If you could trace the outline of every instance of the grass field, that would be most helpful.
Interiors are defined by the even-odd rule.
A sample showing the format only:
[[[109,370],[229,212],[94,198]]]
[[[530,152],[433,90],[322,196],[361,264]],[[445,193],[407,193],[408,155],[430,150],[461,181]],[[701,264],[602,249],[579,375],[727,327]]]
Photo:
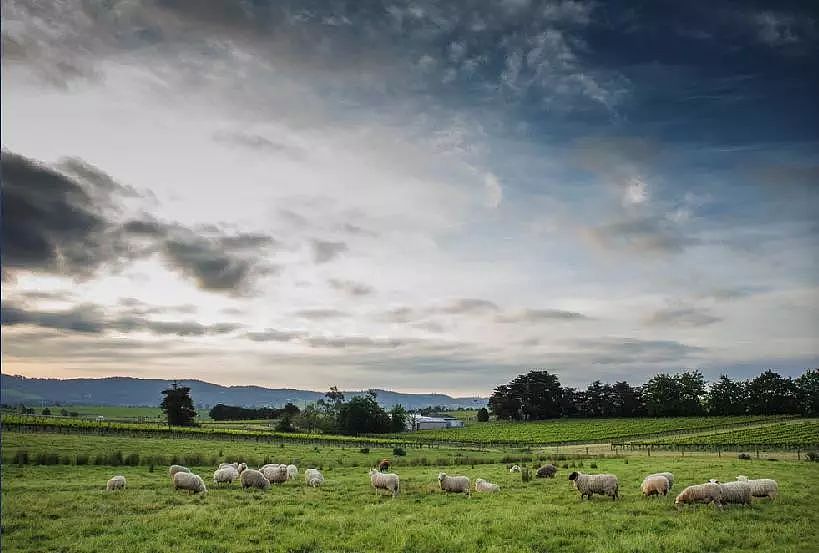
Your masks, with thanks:
[[[480,442],[499,444],[542,444],[615,440],[646,435],[725,429],[735,426],[757,423],[775,422],[780,419],[773,417],[749,416],[735,416],[733,417],[687,417],[623,419],[562,419],[532,422],[497,422],[477,423],[461,428],[438,430],[426,430],[410,433],[413,440]]]
[[[66,466],[29,466],[3,465],[2,515],[3,519],[2,550],[10,552],[134,552],[138,551],[213,552],[510,552],[686,552],[721,551],[812,552],[819,541],[816,497],[819,492],[819,464],[687,457],[683,459],[662,458],[601,459],[587,472],[612,472],[620,478],[622,499],[616,502],[600,497],[582,503],[566,478],[571,469],[560,469],[556,479],[524,482],[502,464],[450,467],[399,467],[403,493],[395,500],[374,495],[363,467],[325,467],[326,486],[319,489],[307,488],[299,481],[272,488],[269,492],[242,492],[237,486],[221,489],[210,486],[212,466],[193,467],[210,485],[206,497],[172,491],[163,466],[150,473],[147,467]],[[772,503],[762,499],[749,508],[728,507],[722,512],[710,507],[690,507],[678,512],[673,506],[673,497],[642,499],[638,487],[645,473],[670,469],[676,476],[675,490],[710,478],[731,479],[738,473],[778,478],[782,496]],[[474,478],[482,477],[502,485],[498,495],[443,496],[435,479],[440,468]],[[130,488],[122,492],[105,493],[105,481],[114,474],[125,474]],[[286,454],[307,458],[312,450],[298,447]],[[335,452],[350,462],[359,452]],[[282,450],[268,448],[265,453],[281,458]]]
[[[647,443],[656,442],[662,442],[672,444],[701,444],[724,445],[767,444],[782,446],[789,446],[810,445],[819,448],[819,419],[801,419],[799,420],[769,424],[746,428],[702,434],[676,436],[660,439],[647,441]]]

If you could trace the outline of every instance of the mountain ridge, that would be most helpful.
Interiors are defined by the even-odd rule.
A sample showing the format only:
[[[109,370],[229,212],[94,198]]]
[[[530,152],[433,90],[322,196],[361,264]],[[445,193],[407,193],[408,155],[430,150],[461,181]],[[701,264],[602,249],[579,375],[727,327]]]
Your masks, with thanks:
[[[62,379],[54,378],[31,378],[18,375],[0,374],[0,402],[7,404],[26,403],[36,405],[43,405],[56,403],[131,406],[157,406],[161,400],[161,391],[170,386],[173,380],[115,376],[111,377]],[[248,407],[280,407],[290,401],[300,406],[324,398],[324,392],[291,388],[270,388],[254,385],[225,386],[196,379],[178,379],[178,384],[191,387],[191,395],[195,404],[201,408],[209,408],[218,403]],[[400,403],[407,409],[441,406],[452,409],[485,407],[488,399],[479,397],[454,397],[440,393],[416,394],[377,389],[377,402],[388,408]],[[365,394],[366,390],[341,391],[347,397]]]

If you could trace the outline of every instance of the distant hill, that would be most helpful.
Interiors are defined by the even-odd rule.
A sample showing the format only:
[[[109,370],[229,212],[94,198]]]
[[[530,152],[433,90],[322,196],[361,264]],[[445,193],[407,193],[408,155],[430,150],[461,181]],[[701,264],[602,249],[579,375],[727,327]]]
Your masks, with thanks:
[[[161,391],[171,385],[171,380],[114,377],[94,379],[62,379],[28,378],[20,376],[1,374],[0,379],[0,402],[8,404],[24,403],[30,406],[59,403],[64,404],[116,405],[123,406],[157,406],[161,400]],[[289,401],[299,406],[316,401],[324,396],[324,392],[293,389],[274,389],[255,386],[223,386],[198,380],[178,380],[181,384],[190,387],[193,400],[197,406],[208,408],[218,403],[251,407],[271,406],[280,407]],[[443,406],[451,409],[484,407],[487,402],[486,398],[473,397],[456,398],[443,394],[407,394],[377,389],[378,403],[388,408],[401,403],[407,410],[433,406]],[[349,397],[365,393],[360,391],[344,391],[345,396]]]

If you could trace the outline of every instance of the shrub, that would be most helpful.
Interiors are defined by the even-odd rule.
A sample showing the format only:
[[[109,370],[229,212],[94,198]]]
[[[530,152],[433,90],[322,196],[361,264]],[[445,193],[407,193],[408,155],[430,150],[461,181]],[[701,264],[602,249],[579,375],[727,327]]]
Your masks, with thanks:
[[[359,450],[360,453],[365,454],[369,454],[371,448],[365,447]]]
[[[749,460],[751,459],[751,455],[746,453],[741,453],[736,457],[741,460]]]
[[[130,466],[135,466],[139,465],[139,454],[135,453],[130,453],[132,454],[127,455],[124,460],[124,464]]]
[[[565,462],[560,466],[564,469],[568,469],[569,468],[569,464]]]
[[[392,451],[394,456],[406,456],[406,451],[401,447],[394,447]]]
[[[624,458],[624,464],[629,464],[629,462],[628,458]]]
[[[597,469],[598,467],[597,463],[595,462],[593,462],[588,466],[592,469]]]
[[[806,453],[806,459],[810,462],[819,462],[819,452],[814,451],[810,451]]]
[[[14,462],[20,465],[29,464],[29,453],[25,450],[18,450],[15,454],[14,458]]]
[[[151,462],[148,467],[148,471],[151,473],[153,473],[155,469],[155,466],[153,462]]]
[[[90,459],[89,455],[85,454],[78,454],[76,455],[75,464],[78,465],[88,465],[90,460]]]

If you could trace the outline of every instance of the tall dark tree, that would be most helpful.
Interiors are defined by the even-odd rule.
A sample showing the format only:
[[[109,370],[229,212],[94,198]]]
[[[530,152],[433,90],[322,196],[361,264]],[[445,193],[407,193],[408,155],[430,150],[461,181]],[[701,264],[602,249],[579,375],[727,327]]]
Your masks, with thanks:
[[[747,383],[742,381],[733,381],[728,376],[723,374],[717,381],[712,384],[706,396],[706,404],[709,415],[741,415],[746,413],[748,409],[748,394]]]
[[[748,386],[748,394],[749,410],[751,414],[769,415],[774,414],[785,414],[798,412],[798,408],[795,385],[790,378],[785,378],[771,370],[767,370],[751,381]]]
[[[795,380],[797,399],[799,411],[803,416],[815,416],[819,415],[819,369],[808,369],[805,373]]]
[[[476,417],[478,422],[488,422],[489,420],[489,413],[487,409],[482,407],[477,412],[477,413]]]
[[[167,419],[169,426],[189,426],[193,425],[196,415],[191,396],[189,387],[179,386],[175,380],[170,388],[162,391],[163,399],[160,406]]]
[[[520,397],[514,397],[511,385],[501,385],[496,387],[488,402],[488,406],[498,419],[506,419],[519,420],[522,418]]]
[[[408,414],[406,410],[401,404],[395,404],[389,413],[390,419],[390,431],[395,433],[402,432],[406,430]]]
[[[643,396],[646,407],[646,411],[649,416],[670,416],[678,414],[678,406],[680,394],[680,388],[678,383],[673,376],[665,373],[659,373],[647,381],[643,387]]]
[[[637,417],[643,415],[645,410],[642,399],[641,390],[630,386],[625,380],[614,384],[611,388],[611,398],[613,405],[614,416],[621,417]]]
[[[692,372],[687,371],[674,376],[679,384],[680,395],[679,399],[678,414],[685,416],[698,416],[704,414],[703,399],[705,395],[705,380],[701,372],[697,370]]]
[[[384,433],[390,431],[390,424],[389,415],[377,404],[375,392],[370,391],[366,394],[354,397],[349,401],[339,405],[337,422],[339,431],[344,434],[355,435],[370,433]]]

